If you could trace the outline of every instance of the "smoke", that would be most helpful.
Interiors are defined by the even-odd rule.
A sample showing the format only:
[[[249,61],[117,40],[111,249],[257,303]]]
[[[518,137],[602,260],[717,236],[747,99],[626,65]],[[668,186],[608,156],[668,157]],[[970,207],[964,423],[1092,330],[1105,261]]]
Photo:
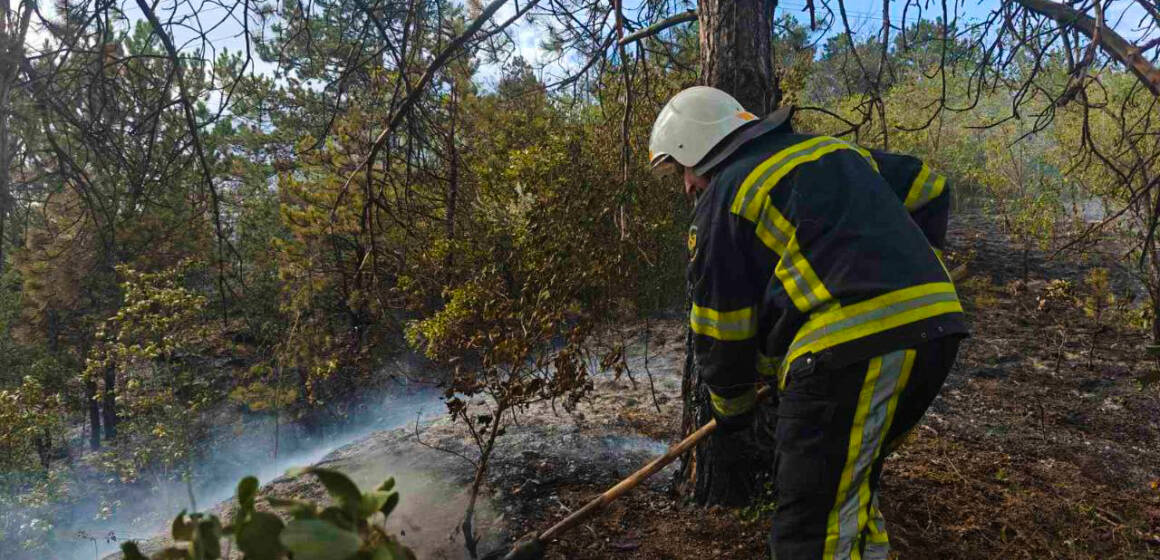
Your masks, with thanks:
[[[165,532],[172,518],[183,509],[205,511],[234,496],[237,482],[244,476],[254,475],[264,484],[282,475],[292,467],[315,464],[336,449],[360,439],[375,431],[392,429],[440,415],[445,411],[440,398],[441,393],[430,386],[406,386],[395,383],[371,396],[365,396],[354,403],[344,420],[310,428],[285,421],[277,428],[278,437],[275,445],[275,419],[270,415],[249,415],[234,422],[213,427],[205,441],[197,444],[206,451],[204,457],[196,462],[187,482],[161,481],[119,489],[111,502],[83,496],[99,496],[102,488],[94,486],[91,493],[78,486],[101,484],[106,489],[111,481],[91,481],[79,484],[72,493],[81,498],[77,504],[54,520],[56,538],[49,550],[17,555],[13,560],[48,558],[67,560],[95,560],[119,550],[120,543],[126,540],[146,540]],[[102,508],[112,513],[102,517]]]

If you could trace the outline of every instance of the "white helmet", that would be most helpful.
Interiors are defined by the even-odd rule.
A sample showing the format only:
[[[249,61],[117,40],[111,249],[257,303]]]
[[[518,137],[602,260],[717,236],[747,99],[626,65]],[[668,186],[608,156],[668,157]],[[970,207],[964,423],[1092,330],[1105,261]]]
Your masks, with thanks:
[[[679,92],[662,109],[653,126],[650,138],[650,164],[654,170],[660,171],[674,160],[682,166],[693,167],[704,159],[711,150],[731,133],[747,123],[757,119],[755,115],[745,110],[737,100],[726,92],[708,86],[695,86]]]

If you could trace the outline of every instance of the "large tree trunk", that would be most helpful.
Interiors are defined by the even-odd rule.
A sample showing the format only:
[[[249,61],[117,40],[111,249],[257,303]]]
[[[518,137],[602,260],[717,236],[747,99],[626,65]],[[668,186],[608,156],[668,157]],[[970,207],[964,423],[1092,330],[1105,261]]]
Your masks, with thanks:
[[[91,428],[90,433],[90,446],[93,451],[99,450],[101,446],[101,416],[99,406],[97,399],[97,384],[95,379],[90,378],[85,380],[84,387],[85,391],[84,395],[86,404],[88,408],[90,424]]]
[[[5,228],[8,217],[12,212],[11,179],[9,174],[13,156],[13,141],[10,131],[10,117],[12,113],[12,90],[19,76],[17,69],[19,60],[24,54],[24,46],[35,2],[27,1],[18,3],[16,7],[11,7],[9,2],[5,3],[0,26],[7,27],[7,33],[0,34],[0,78],[0,273],[4,272],[5,264],[4,239]]]
[[[12,142],[9,129],[9,116],[11,112],[11,80],[15,78],[15,68],[16,60],[5,63],[0,63],[14,68],[4,67],[0,74],[0,275],[5,271],[5,226],[12,207],[11,200],[10,168],[12,159]]]
[[[763,116],[775,109],[779,100],[779,90],[773,73],[771,43],[773,11],[776,3],[759,0],[702,0],[697,7],[700,32],[701,83],[724,90],[737,98],[746,109]],[[731,435],[715,434],[684,458],[678,475],[681,489],[698,504],[744,505],[760,494],[764,481],[769,480],[772,471],[771,432],[772,406],[766,405],[759,410],[758,435],[746,433]],[[707,389],[701,384],[692,351],[692,335],[689,331],[686,341],[686,361],[682,389],[684,403],[682,430],[686,436],[711,419]]]
[[[116,438],[116,430],[118,419],[115,397],[116,367],[112,366],[107,366],[104,373],[104,389],[102,401],[102,406],[104,417],[104,436],[106,440],[110,441]]]
[[[446,238],[449,244],[453,244],[455,239],[455,228],[456,210],[459,187],[459,157],[456,140],[456,124],[459,107],[457,91],[457,83],[453,82],[451,88],[451,103],[449,113],[449,129],[446,140],[449,157],[449,175],[445,215]],[[449,283],[453,280],[451,276],[454,263],[454,246],[452,245],[446,256],[445,266]]]
[[[726,91],[736,97],[747,110],[763,116],[776,108],[779,95],[773,68],[771,43],[774,2],[763,0],[701,0],[698,5],[700,53],[700,83]]]

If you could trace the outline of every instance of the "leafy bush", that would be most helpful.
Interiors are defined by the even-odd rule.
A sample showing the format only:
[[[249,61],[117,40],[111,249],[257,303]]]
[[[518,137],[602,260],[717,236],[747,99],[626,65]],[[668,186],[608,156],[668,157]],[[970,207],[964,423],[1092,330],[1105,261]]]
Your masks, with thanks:
[[[389,479],[372,491],[364,492],[345,475],[337,471],[319,468],[295,469],[288,474],[314,474],[336,502],[324,508],[312,502],[269,497],[270,505],[284,511],[289,518],[287,523],[279,515],[255,509],[259,481],[251,476],[240,481],[237,491],[238,504],[234,511],[232,523],[224,525],[216,515],[202,513],[179,513],[171,525],[171,536],[178,546],[168,547],[147,558],[134,541],[125,542],[121,547],[126,560],[215,560],[228,557],[228,552],[223,556],[222,539],[232,539],[247,560],[415,560],[415,555],[384,529],[385,521],[399,503],[399,494],[394,489],[394,478]]]

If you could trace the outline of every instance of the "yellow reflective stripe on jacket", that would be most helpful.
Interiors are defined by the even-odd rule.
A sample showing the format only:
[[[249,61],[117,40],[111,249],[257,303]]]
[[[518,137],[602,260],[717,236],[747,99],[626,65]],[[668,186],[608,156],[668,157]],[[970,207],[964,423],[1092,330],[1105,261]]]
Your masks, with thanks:
[[[855,144],[850,144],[850,147],[856,151],[866,159],[875,172],[879,172],[879,167],[877,161],[873,157],[870,151]]]
[[[940,264],[947,275],[948,279],[952,279],[951,280],[953,284],[953,280],[950,269],[949,269],[945,260],[943,251],[941,249],[932,246],[933,251]]]
[[[821,308],[833,300],[832,296],[823,284],[806,259],[799,247],[796,236],[792,236],[786,251],[781,257],[775,269],[775,276],[781,281],[794,305],[802,312],[807,312]]]
[[[795,231],[792,225],[770,201],[766,196],[760,217],[756,224],[756,236],[771,250],[780,257],[784,255]]]
[[[779,373],[783,377],[789,365],[798,357],[808,352],[817,352],[847,342],[889,330],[900,326],[948,313],[963,311],[952,282],[935,282],[898,290],[858,303],[813,314],[798,332],[788,351]]]
[[[756,389],[752,388],[739,396],[731,398],[723,397],[710,391],[711,404],[718,415],[726,417],[739,415],[747,412],[752,409],[756,401]]]
[[[856,148],[843,141],[832,137],[819,136],[781,150],[757,166],[744,180],[734,198],[730,212],[741,216],[752,223],[758,220],[764,201],[770,190],[786,175],[799,165],[819,159],[825,155],[839,150]]]
[[[756,336],[756,315],[753,306],[733,311],[723,312],[694,304],[690,316],[690,325],[694,332],[724,341],[735,341],[748,339]]]
[[[756,369],[759,375],[763,377],[769,377],[777,375],[779,366],[781,361],[781,357],[770,357],[758,352],[756,359]]]
[[[904,204],[908,211],[913,212],[940,195],[945,187],[945,177],[932,171],[927,165],[923,164],[921,169],[910,187]]]

